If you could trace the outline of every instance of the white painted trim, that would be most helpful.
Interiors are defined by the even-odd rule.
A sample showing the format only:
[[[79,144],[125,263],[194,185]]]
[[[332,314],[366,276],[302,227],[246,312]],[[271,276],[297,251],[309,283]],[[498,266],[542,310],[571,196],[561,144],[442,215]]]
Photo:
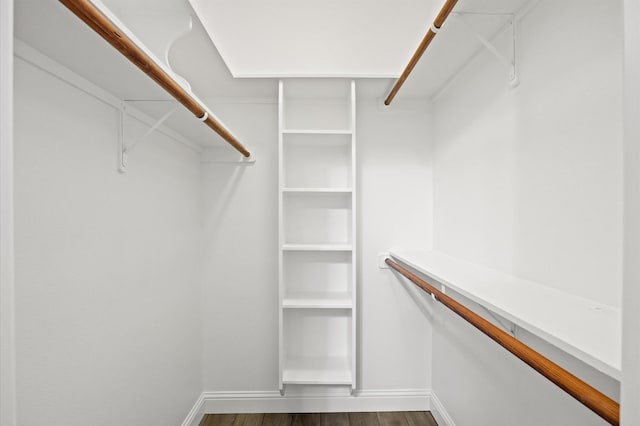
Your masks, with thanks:
[[[0,99],[0,425],[5,426],[16,426],[16,383],[15,352],[15,287],[14,264],[14,241],[13,152],[13,86],[14,82],[13,47],[13,14],[14,4],[13,0],[1,0],[0,5],[0,91],[2,95]]]
[[[356,391],[352,397],[349,393],[349,388],[343,389],[318,389],[294,391],[289,391],[283,396],[277,391],[266,391],[204,392],[198,399],[181,426],[198,426],[203,414],[224,413],[331,412],[368,412],[391,411],[431,411],[440,426],[456,426],[437,397],[429,389],[383,390],[366,390]]]
[[[623,216],[623,227],[624,243],[623,254],[623,302],[622,367],[623,374],[621,382],[621,425],[626,426],[640,425],[640,409],[638,402],[640,395],[640,369],[638,365],[638,357],[640,353],[640,313],[640,290],[638,286],[640,277],[640,266],[637,261],[640,250],[640,224],[637,219],[640,209],[640,124],[640,83],[638,76],[640,69],[640,29],[637,24],[640,17],[640,3],[636,0],[625,0],[623,4],[624,10],[624,76],[623,87],[624,115],[623,152],[624,164],[623,199],[624,203]]]
[[[278,105],[278,97],[253,97],[233,96],[230,97],[210,97],[206,98],[207,102],[211,105],[234,104],[271,104]]]
[[[431,406],[431,412],[439,426],[455,426],[455,423],[452,418],[447,411],[442,403],[434,392],[431,392],[431,398],[430,402]]]
[[[121,108],[121,100],[117,97],[45,55],[16,38],[14,46],[14,52],[15,56],[55,77],[68,84],[86,93],[100,101],[118,110]],[[157,131],[174,140],[199,153],[202,151],[202,146],[188,139],[165,125],[157,127]],[[127,115],[147,125],[152,126],[157,120],[131,105],[127,105]]]
[[[398,73],[382,73],[378,74],[368,73],[354,73],[318,74],[310,72],[308,73],[281,74],[277,73],[253,73],[249,72],[245,73],[239,73],[233,74],[234,78],[241,79],[274,79],[278,78],[283,79],[308,78],[315,78],[356,79],[396,79],[401,75],[402,69]]]
[[[204,414],[204,399],[206,393],[202,393],[196,401],[194,405],[183,422],[181,426],[198,426]]]
[[[264,97],[256,96],[210,96],[205,98],[208,105],[219,104],[277,104],[278,100],[277,97],[262,96]],[[161,102],[179,104],[175,99],[148,99],[142,98],[138,99],[130,98],[124,101],[139,103],[150,102],[157,103]]]

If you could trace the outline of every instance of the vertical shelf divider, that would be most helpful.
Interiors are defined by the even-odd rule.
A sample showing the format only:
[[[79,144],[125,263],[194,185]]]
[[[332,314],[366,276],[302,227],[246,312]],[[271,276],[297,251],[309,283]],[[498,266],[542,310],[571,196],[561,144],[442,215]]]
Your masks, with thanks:
[[[356,135],[356,93],[355,80],[350,81],[350,104],[351,148],[351,186],[352,190],[351,195],[351,240],[352,244],[351,277],[352,312],[351,331],[351,359],[352,381],[351,392],[354,393],[356,389],[357,366],[356,362],[357,356],[357,305],[356,301],[357,291],[357,250],[358,246],[357,241],[357,190]]]
[[[282,396],[284,396],[284,385],[282,380],[284,371],[284,338],[283,334],[284,320],[283,316],[284,280],[284,240],[283,200],[284,176],[284,161],[283,157],[284,151],[283,147],[284,115],[284,83],[280,79],[279,84],[278,107],[278,151],[279,159],[278,163],[279,175],[278,183],[279,187],[278,194],[278,217],[279,223],[278,227],[279,231],[278,244],[278,269],[279,273],[278,282],[279,287],[278,296],[279,303],[278,310],[279,322],[278,326],[279,340],[278,344],[279,346],[279,390]]]

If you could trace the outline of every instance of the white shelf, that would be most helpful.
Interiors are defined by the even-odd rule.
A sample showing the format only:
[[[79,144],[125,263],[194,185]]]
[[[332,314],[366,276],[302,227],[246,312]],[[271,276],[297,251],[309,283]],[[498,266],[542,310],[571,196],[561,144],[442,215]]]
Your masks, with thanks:
[[[282,380],[283,384],[312,385],[352,385],[353,382],[351,368],[350,369],[351,361],[349,357],[346,356],[342,357],[309,357],[291,358],[286,360],[283,371]]]
[[[298,194],[352,194],[352,188],[342,188],[320,187],[315,188],[283,188],[282,191],[283,193]]]
[[[348,244],[285,244],[281,247],[283,251],[352,251],[352,245]]]
[[[282,130],[282,134],[309,134],[330,135],[350,135],[353,133],[352,130],[344,129],[286,129]]]
[[[621,309],[605,305],[534,282],[507,275],[501,272],[462,261],[440,253],[428,251],[398,251],[390,251],[392,257],[419,271],[428,277],[481,305],[520,327],[545,340],[580,360],[615,379],[621,380]]]
[[[317,309],[351,309],[353,305],[352,299],[350,294],[345,292],[291,292],[283,298],[283,308]]]

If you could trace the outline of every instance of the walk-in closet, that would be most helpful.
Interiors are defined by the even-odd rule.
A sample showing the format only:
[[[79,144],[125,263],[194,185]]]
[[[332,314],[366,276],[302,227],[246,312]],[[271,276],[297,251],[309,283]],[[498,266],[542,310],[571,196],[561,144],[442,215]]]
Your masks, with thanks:
[[[304,0],[1,0],[0,5],[0,426],[434,425],[445,426],[640,426],[640,17],[638,0]]]

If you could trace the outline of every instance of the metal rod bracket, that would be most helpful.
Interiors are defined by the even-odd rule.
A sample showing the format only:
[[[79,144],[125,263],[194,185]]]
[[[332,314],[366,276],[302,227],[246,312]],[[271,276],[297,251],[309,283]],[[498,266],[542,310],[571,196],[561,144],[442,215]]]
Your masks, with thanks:
[[[511,18],[509,22],[509,31],[511,35],[511,48],[507,55],[503,54],[492,42],[482,35],[469,23],[465,17],[466,13],[454,13],[451,14],[456,17],[463,25],[466,30],[482,44],[496,59],[507,67],[508,71],[508,78],[509,84],[513,87],[519,86],[519,79],[517,65],[517,36],[515,15],[511,15]],[[477,14],[481,13],[473,13]]]
[[[390,257],[389,253],[387,252],[381,252],[383,253],[378,253],[377,258],[377,264],[379,269],[387,269],[391,268],[385,263],[386,259]]]
[[[123,100],[120,105],[119,114],[118,144],[117,150],[118,154],[118,170],[121,174],[126,172],[125,135],[125,129],[124,131],[126,112],[126,105]]]
[[[121,103],[119,121],[118,154],[118,171],[122,173],[126,172],[128,154],[134,150],[138,144],[142,142],[153,133],[160,128],[163,124],[178,109],[174,107],[171,109],[164,115],[149,127],[143,135],[135,139],[131,143],[127,143],[126,127],[127,107],[127,101],[123,100]]]

